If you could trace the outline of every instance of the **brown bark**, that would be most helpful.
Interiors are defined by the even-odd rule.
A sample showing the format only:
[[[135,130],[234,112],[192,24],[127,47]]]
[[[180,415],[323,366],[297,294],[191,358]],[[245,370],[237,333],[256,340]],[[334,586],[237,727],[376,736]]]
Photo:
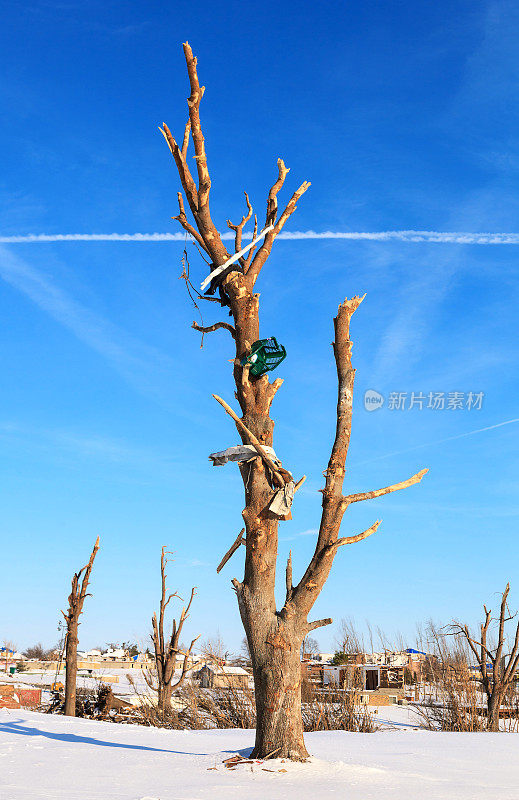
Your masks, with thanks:
[[[217,398],[233,417],[242,442],[256,446],[258,457],[240,466],[245,492],[245,506],[242,514],[245,526],[245,567],[243,581],[233,580],[253,665],[257,715],[256,742],[253,755],[262,759],[272,753],[295,760],[303,760],[308,756],[303,739],[300,697],[300,646],[310,630],[331,623],[331,619],[308,622],[307,617],[327,578],[339,546],[356,542],[376,531],[378,522],[359,535],[337,539],[344,512],[350,504],[377,494],[343,497],[342,490],[351,426],[354,371],[351,362],[350,320],[363,298],[355,297],[340,304],[335,323],[334,351],[339,383],[336,436],[326,474],[322,518],[314,555],[298,586],[292,586],[291,561],[287,568],[286,602],[281,610],[276,609],[275,586],[279,520],[268,508],[276,487],[284,484],[286,471],[272,465],[260,450],[262,445],[272,446],[274,424],[269,415],[272,401],[283,381],[279,378],[271,383],[266,375],[253,380],[240,362],[259,338],[259,295],[254,292],[255,283],[270,253],[276,237],[296,208],[297,202],[311,185],[306,181],[296,190],[282,212],[278,214],[278,197],[289,171],[279,158],[277,177],[268,194],[265,227],[272,226],[255,253],[249,252],[221,282],[222,303],[228,305],[234,321],[232,335],[235,347],[234,373],[235,395],[243,414],[240,420],[221,399]],[[200,102],[204,89],[199,85],[196,60],[187,42],[184,49],[191,89],[188,105],[198,178],[198,188],[186,163],[187,146],[179,147],[165,124],[162,129],[176,164],[182,185],[196,225],[196,231],[189,224],[180,201],[181,214],[176,218],[212,258],[211,268],[225,264],[230,257],[211,218],[209,207],[210,180],[200,119]],[[235,254],[240,251],[244,224],[252,217],[252,207],[246,194],[247,212],[238,225],[228,224],[235,233]],[[423,471],[409,480],[378,491],[385,494],[418,482],[423,476]],[[217,323],[212,328],[228,327]]]
[[[166,609],[170,601],[174,598],[180,598],[176,592],[169,594],[166,585],[167,577],[166,573],[167,557],[166,549],[163,545],[161,553],[161,594],[158,617],[154,612],[152,619],[152,631],[151,638],[153,642],[157,682],[156,687],[151,679],[145,677],[150,688],[157,691],[158,699],[158,708],[164,716],[171,710],[171,699],[173,692],[181,687],[189,670],[188,661],[193,647],[199,636],[194,639],[187,651],[180,651],[180,639],[185,621],[188,617],[190,608],[196,592],[195,586],[191,591],[191,595],[187,607],[183,607],[178,621],[173,619],[171,637],[167,637],[164,632],[165,616]],[[179,655],[183,655],[181,675],[177,681],[173,683],[177,662]]]
[[[492,732],[499,732],[500,710],[503,699],[501,692],[495,691],[491,692],[487,699],[487,729]]]
[[[69,606],[67,613],[62,612],[66,625],[66,632],[65,661],[66,665],[65,688],[65,706],[64,711],[65,715],[76,716],[76,691],[77,667],[78,628],[80,623],[79,618],[82,613],[83,606],[95,557],[99,548],[99,536],[96,541],[91,555],[88,564],[73,576],[71,592],[68,599]]]
[[[519,668],[519,621],[516,627],[514,640],[509,652],[505,654],[504,651],[507,643],[505,630],[506,622],[513,618],[509,611],[507,601],[510,587],[507,583],[501,599],[499,617],[492,618],[491,611],[484,606],[485,618],[480,627],[480,635],[479,639],[472,636],[468,626],[455,621],[450,627],[452,634],[462,637],[468,645],[478,664],[481,676],[481,684],[486,696],[487,704],[487,730],[495,732],[499,731],[500,709],[507,692]],[[493,647],[489,642],[489,632],[491,628],[492,622],[497,622],[497,643]],[[491,669],[487,669],[490,663]]]

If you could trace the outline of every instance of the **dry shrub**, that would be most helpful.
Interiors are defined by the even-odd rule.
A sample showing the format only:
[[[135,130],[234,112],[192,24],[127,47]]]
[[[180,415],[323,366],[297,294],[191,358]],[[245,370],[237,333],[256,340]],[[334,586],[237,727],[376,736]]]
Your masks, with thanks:
[[[459,667],[442,670],[436,682],[436,697],[429,696],[421,705],[416,707],[416,712],[421,719],[423,727],[430,730],[457,732],[477,732],[486,730],[486,719],[484,711],[484,700],[478,689],[478,684],[468,674],[468,670]]]
[[[380,727],[375,723],[373,715],[369,711],[366,705],[360,702],[360,693],[356,687],[340,690],[332,686],[329,691],[315,691],[311,685],[312,696],[302,703],[302,711],[304,731],[342,730],[352,732],[372,733]]]
[[[254,728],[256,724],[256,713],[254,693],[252,689],[237,688],[231,687],[223,689],[204,689],[191,685],[185,688],[181,695],[182,699],[187,703],[186,709],[179,715],[186,727],[198,729],[217,728],[238,728],[247,729]]]
[[[460,639],[448,636],[443,629],[439,629],[430,621],[427,630],[429,643],[433,643],[435,659],[431,664],[428,687],[428,693],[424,698],[421,705],[416,707],[416,712],[421,720],[422,726],[429,730],[456,732],[477,732],[486,730],[485,701],[478,681],[474,679],[469,670],[469,657],[466,647]]]
[[[185,684],[181,691],[174,694],[172,698],[172,709],[163,713],[157,706],[156,695],[148,689],[141,692],[129,674],[128,678],[139,700],[139,705],[133,709],[132,717],[138,717],[141,723],[149,726],[182,729],[243,728],[253,728],[256,723],[254,692],[249,689],[229,687],[224,689],[202,688],[192,683]]]
[[[254,691],[249,689],[229,687],[224,689],[202,688],[188,683],[174,698],[174,702],[184,707],[164,716],[149,697],[142,697],[141,706],[134,711],[143,724],[159,727],[190,729],[238,728],[245,729],[255,728],[256,722],[256,713]],[[360,694],[356,691],[342,691],[334,690],[324,693],[316,693],[311,683],[305,679],[302,685],[302,712],[305,731],[330,730],[343,730],[357,732],[373,732],[377,727],[372,716],[364,705],[360,703]]]

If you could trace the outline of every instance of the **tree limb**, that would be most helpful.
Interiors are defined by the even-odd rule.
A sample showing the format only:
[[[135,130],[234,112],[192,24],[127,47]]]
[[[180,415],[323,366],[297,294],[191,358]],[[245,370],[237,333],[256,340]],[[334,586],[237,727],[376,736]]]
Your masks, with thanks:
[[[219,234],[211,218],[209,203],[209,197],[211,182],[205,150],[205,143],[200,120],[200,103],[206,87],[200,87],[197,71],[197,60],[193,55],[190,45],[186,42],[183,47],[191,89],[191,93],[187,101],[191,126],[191,135],[193,142],[198,175],[197,212],[195,218],[202,228],[201,232],[215,263],[224,263],[229,256],[222,242]]]
[[[305,181],[293,195],[278,220],[277,218],[278,206],[277,196],[284,183],[289,170],[285,165],[282,159],[278,159],[278,177],[270,190],[267,201],[266,226],[274,223],[274,229],[267,234],[262,245],[258,250],[247,271],[247,276],[250,280],[250,285],[253,286],[265,262],[269,256],[275,239],[292,213],[296,210],[296,204],[300,197],[304,194],[311,184]]]
[[[182,226],[196,241],[204,251],[210,255],[206,243],[200,234],[189,222],[186,215],[182,195],[179,191],[177,195],[179,207],[179,214],[171,219],[179,221]]]
[[[226,322],[218,322],[210,326],[205,327],[200,325],[194,321],[191,327],[196,330],[203,333],[207,333],[215,331],[219,329],[224,329],[228,330],[233,338],[234,340],[236,337],[236,332],[234,327],[230,324]]]
[[[380,497],[386,494],[406,488],[421,481],[424,476],[429,470],[426,468],[417,473],[407,480],[376,490],[348,495],[343,498],[343,502],[348,505],[352,503],[368,500]]]
[[[200,634],[192,641],[188,650],[185,654],[182,667],[182,672],[180,677],[178,681],[172,687],[172,691],[178,690],[183,683],[187,674],[195,666],[188,667],[188,661],[193,647],[196,642],[200,637]]]
[[[244,265],[244,273],[246,274],[248,270],[252,260],[256,248],[255,244],[249,251],[245,260]],[[258,216],[254,215],[254,227],[253,229],[252,240],[256,239],[258,228],[258,224],[257,217]]]
[[[230,559],[232,556],[241,545],[247,543],[243,535],[245,532],[245,528],[242,528],[240,532],[235,540],[229,549],[223,557],[216,570],[218,574]]]
[[[290,549],[289,554],[287,561],[286,570],[286,597],[285,604],[290,600],[292,593],[293,588],[292,579],[292,553]]]
[[[213,394],[214,399],[219,403],[235,422],[237,426],[249,439],[251,444],[256,450],[260,456],[267,465],[281,487],[285,485],[285,481],[277,467],[265,451],[261,443],[253,433],[247,428],[243,422],[235,413],[229,405],[221,398],[217,395]]]
[[[165,122],[162,127],[158,127],[166,141],[175,161],[183,189],[194,217],[197,219],[198,211],[198,195],[196,185],[188,167],[186,162],[185,157],[171,133]]]
[[[183,144],[182,145],[181,152],[185,160],[187,153],[191,128],[191,122],[189,118],[186,124],[184,134]]]
[[[227,224],[230,229],[235,231],[235,253],[241,252],[242,246],[242,234],[244,226],[248,222],[252,215],[253,210],[247,192],[244,192],[248,209],[247,214],[243,216],[241,222],[235,225],[229,220],[227,220]],[[245,261],[242,257],[239,262],[244,266]]]
[[[337,538],[344,513],[350,502],[380,495],[410,485],[423,477],[424,471],[406,482],[369,493],[343,497],[342,490],[345,472],[345,464],[351,436],[353,392],[355,372],[351,361],[352,343],[350,336],[350,324],[352,316],[365,297],[353,297],[340,305],[334,322],[335,336],[333,346],[338,378],[338,391],[336,433],[327,469],[324,474],[326,479],[322,502],[323,508],[319,532],[313,556],[303,577],[293,593],[293,598],[299,612],[308,614],[327,578],[338,548],[343,545],[355,543],[369,536],[378,529],[380,521],[376,521],[370,528],[356,536]]]
[[[333,623],[333,618],[325,618],[312,622],[308,623],[308,632],[312,631],[320,627],[329,625]]]
[[[343,537],[339,539],[335,542],[329,546],[333,548],[337,548],[344,545],[356,543],[366,538],[377,531],[378,528],[381,523],[381,520],[377,520],[374,524],[360,534],[348,537]]]

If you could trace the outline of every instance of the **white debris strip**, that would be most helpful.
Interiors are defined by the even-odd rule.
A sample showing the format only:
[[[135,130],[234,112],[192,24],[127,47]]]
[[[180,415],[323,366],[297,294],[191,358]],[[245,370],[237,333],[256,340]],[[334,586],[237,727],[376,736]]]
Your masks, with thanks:
[[[271,225],[260,232],[260,234],[247,245],[231,257],[222,265],[217,266],[203,281],[201,284],[201,291],[204,291],[214,278],[221,274],[226,269],[237,261],[266,235],[275,226]]]
[[[208,458],[213,462],[213,466],[220,466],[225,464],[230,461],[235,462],[249,461],[259,456],[257,449],[252,445],[241,445],[232,447],[222,451],[216,452],[209,455]],[[281,463],[277,458],[273,448],[266,445],[262,445],[263,449],[270,458],[276,463]]]

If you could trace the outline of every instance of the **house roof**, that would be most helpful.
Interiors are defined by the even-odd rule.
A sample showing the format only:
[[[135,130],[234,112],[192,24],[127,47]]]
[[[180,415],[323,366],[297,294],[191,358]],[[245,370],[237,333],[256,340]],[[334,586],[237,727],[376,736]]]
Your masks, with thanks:
[[[205,664],[204,666],[216,674],[235,675],[244,675],[248,676],[249,674],[246,670],[240,667],[236,666],[230,666],[226,665],[220,666]]]

